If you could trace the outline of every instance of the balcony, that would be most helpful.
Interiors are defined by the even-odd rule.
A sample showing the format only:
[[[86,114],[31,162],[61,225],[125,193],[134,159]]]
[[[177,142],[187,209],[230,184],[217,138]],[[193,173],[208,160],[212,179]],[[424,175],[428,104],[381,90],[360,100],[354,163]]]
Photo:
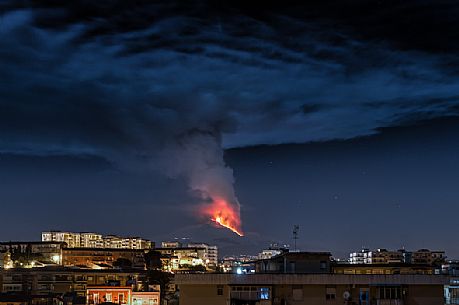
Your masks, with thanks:
[[[250,301],[258,301],[263,299],[260,293],[256,291],[232,291],[231,294],[231,299],[241,300]]]
[[[382,300],[383,299],[376,301],[376,305],[404,305],[404,304],[403,300],[399,299],[386,299]]]

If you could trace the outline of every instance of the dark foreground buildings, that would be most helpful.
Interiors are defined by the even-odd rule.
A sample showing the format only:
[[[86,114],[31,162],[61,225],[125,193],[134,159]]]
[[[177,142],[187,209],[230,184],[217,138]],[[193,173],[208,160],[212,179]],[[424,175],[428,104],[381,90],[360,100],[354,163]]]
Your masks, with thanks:
[[[444,285],[449,281],[445,276],[433,275],[354,275],[332,274],[254,274],[250,275],[220,274],[180,274],[175,277],[180,290],[180,305],[200,305],[204,304],[221,305],[312,305],[336,305],[340,304],[383,305],[439,305],[444,303]]]
[[[266,260],[260,260],[255,263],[256,274],[178,274],[175,279],[180,291],[180,305],[200,305],[204,304],[223,305],[334,305],[342,304],[355,305],[440,305],[445,303],[444,293],[450,279],[447,275],[435,274],[436,267],[432,265],[412,264],[366,265],[363,270],[360,265],[335,263],[330,260],[330,253],[324,252],[288,252]]]

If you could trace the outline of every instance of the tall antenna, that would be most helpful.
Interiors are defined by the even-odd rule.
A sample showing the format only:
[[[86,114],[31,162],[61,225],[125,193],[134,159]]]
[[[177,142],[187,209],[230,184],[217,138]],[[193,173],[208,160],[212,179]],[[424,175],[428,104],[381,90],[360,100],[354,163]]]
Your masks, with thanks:
[[[299,230],[299,225],[294,225],[293,228],[293,232],[294,246],[294,250],[296,253],[297,249],[297,240],[299,237],[298,238]]]

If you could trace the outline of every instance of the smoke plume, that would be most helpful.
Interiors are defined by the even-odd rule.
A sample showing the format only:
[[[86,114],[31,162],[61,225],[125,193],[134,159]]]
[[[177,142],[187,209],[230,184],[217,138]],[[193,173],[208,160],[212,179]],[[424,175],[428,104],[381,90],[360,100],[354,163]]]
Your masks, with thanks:
[[[378,128],[458,113],[459,79],[450,64],[458,59],[453,54],[435,53],[412,48],[394,49],[390,41],[367,39],[344,26],[340,32],[333,23],[273,13],[268,14],[269,19],[259,18],[248,12],[209,14],[205,1],[196,6],[183,6],[160,2],[140,2],[131,7],[122,1],[62,4],[58,2],[37,0],[25,2],[4,1],[0,8],[0,153],[39,155],[94,155],[110,161],[115,166],[131,170],[157,170],[170,176],[183,177],[188,181],[190,192],[203,204],[196,207],[202,214],[241,233],[240,208],[234,188],[234,174],[224,161],[224,148],[265,144],[269,145],[352,138],[376,133]]]

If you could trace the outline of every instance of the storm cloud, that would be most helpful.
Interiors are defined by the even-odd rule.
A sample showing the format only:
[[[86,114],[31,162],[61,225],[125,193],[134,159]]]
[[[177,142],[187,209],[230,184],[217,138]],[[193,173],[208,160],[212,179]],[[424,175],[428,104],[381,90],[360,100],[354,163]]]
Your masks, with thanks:
[[[84,3],[60,6],[51,1],[33,1],[24,6],[9,2],[3,6],[0,24],[0,153],[40,155],[92,155],[105,158],[117,166],[128,169],[158,170],[172,176],[185,175],[193,191],[199,191],[204,199],[212,197],[210,188],[219,189],[238,207],[237,198],[232,188],[233,176],[223,159],[224,148],[346,139],[373,134],[380,128],[456,114],[459,106],[459,79],[452,64],[458,60],[453,53],[436,52],[430,48],[403,46],[394,37],[369,39],[368,32],[360,32],[348,25],[341,27],[329,16],[322,20],[272,11],[260,18],[241,10],[227,14],[206,15],[200,12],[205,2],[190,8],[159,3],[129,7],[118,2],[104,2],[97,7]]]

